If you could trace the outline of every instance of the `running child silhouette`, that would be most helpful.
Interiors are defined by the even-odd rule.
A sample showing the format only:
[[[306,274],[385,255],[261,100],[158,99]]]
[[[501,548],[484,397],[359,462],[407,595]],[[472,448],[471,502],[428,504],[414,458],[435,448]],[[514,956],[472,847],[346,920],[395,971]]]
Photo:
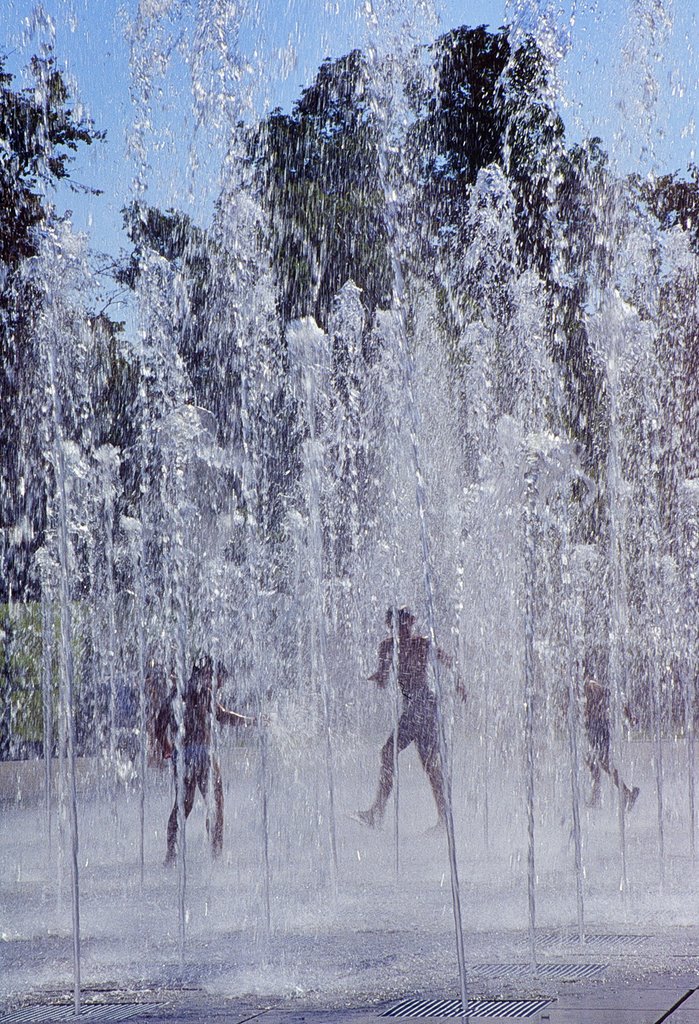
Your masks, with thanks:
[[[378,825],[382,819],[394,782],[394,738],[400,753],[414,742],[431,786],[438,812],[438,827],[445,827],[446,803],[444,779],[439,746],[439,713],[437,697],[428,684],[428,669],[431,642],[428,637],[412,635],[415,618],[407,607],[402,607],[397,612],[398,623],[397,636],[394,640],[394,609],[388,608],[385,620],[390,635],[381,642],[378,653],[378,668],[369,678],[381,688],[386,688],[395,658],[397,671],[397,682],[402,694],[402,707],[396,734],[392,731],[381,750],[378,788],[375,799],[368,810],[356,812],[358,819],[371,827]],[[435,654],[440,663],[449,666],[452,660],[438,647]],[[465,699],[463,688],[460,683],[456,685],[460,696]]]

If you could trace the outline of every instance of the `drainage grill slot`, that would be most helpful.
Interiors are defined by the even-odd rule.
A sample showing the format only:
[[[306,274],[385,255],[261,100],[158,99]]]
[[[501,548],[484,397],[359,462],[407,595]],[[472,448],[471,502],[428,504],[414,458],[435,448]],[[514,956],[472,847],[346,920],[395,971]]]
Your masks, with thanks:
[[[516,1018],[520,1019],[531,1018],[555,1000],[542,998],[543,999],[528,999],[496,1000],[480,999],[468,1000],[467,1011],[468,1018]],[[403,1001],[382,1014],[383,1017],[407,1017],[411,1018],[432,1017],[463,1017],[461,999],[409,999]]]
[[[530,979],[535,978],[550,980],[559,980],[570,981],[591,979],[598,976],[606,970],[606,965],[600,964],[540,964],[533,966],[527,963],[505,963],[501,964],[475,964],[472,968],[472,973],[480,978]]]
[[[37,1005],[21,1007],[8,1013],[0,1013],[0,1024],[68,1024],[68,1022],[83,1022],[87,1024],[110,1022],[114,1024],[159,1011],[161,1008],[159,1004],[149,1003],[122,1003],[117,1004],[82,1005],[79,1017],[75,1017],[73,1005]]]
[[[635,934],[594,934],[584,936],[583,946],[609,950],[635,948],[642,946],[648,941],[648,936]],[[540,938],[541,945],[546,947],[559,946],[580,947],[580,938],[576,933],[562,934],[550,933],[544,935]]]

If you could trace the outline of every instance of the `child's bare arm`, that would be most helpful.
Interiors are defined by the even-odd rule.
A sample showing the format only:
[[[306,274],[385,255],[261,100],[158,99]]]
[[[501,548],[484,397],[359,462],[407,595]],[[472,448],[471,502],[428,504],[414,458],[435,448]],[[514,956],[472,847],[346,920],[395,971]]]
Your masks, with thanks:
[[[377,670],[367,678],[371,681],[376,682],[378,686],[382,688],[386,686],[390,672],[393,654],[393,650],[391,640],[382,642],[379,648],[379,664]]]
[[[219,702],[217,702],[216,709],[216,715],[219,722],[238,727],[243,727],[258,725],[258,720],[255,716],[251,716],[228,709]]]

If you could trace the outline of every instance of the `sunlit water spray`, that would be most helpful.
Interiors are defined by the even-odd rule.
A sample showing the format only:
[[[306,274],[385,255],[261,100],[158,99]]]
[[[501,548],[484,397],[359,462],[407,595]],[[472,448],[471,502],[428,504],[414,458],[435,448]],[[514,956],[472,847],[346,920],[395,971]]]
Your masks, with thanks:
[[[51,503],[58,529],[43,555],[45,782],[40,819],[52,830],[51,687],[56,607],[63,621],[59,757],[76,852],[79,814],[88,822],[83,886],[71,852],[75,1001],[80,1005],[80,905],[88,902],[91,934],[121,947],[122,967],[89,963],[97,977],[154,973],[162,985],[199,974],[217,991],[328,990],[347,998],[416,984],[404,960],[408,933],[422,927],[435,983],[453,986],[453,937],[442,919],[454,918],[461,997],[474,953],[469,934],[502,921],[498,951],[521,933],[532,964],[542,959],[541,928],[575,925],[579,944],[594,925],[647,925],[661,893],[635,883],[658,877],[679,907],[676,755],[684,742],[690,854],[695,855],[694,580],[696,573],[696,476],[686,466],[675,510],[661,507],[655,477],[673,421],[666,410],[670,328],[662,293],[696,274],[696,257],[685,238],[651,230],[583,159],[574,196],[559,197],[556,75],[519,111],[500,162],[479,169],[459,216],[465,242],[456,259],[446,245],[423,275],[411,254],[425,242],[410,205],[420,192],[400,143],[415,114],[406,101],[406,69],[431,81],[427,57],[413,55],[409,45],[437,33],[430,5],[376,4],[362,12],[370,36],[368,117],[375,121],[383,225],[393,294],[371,318],[356,284],[341,281],[326,323],[311,320],[320,297],[323,254],[306,237],[299,258],[310,265],[309,308],[290,326],[279,313],[264,193],[242,134],[230,133],[207,254],[214,283],[209,306],[197,307],[198,235],[173,262],[140,244],[136,295],[141,331],[132,353],[140,378],[140,519],[124,515],[116,455],[84,438],[84,455],[66,462],[62,410],[47,413],[58,487]],[[421,832],[430,806],[408,752],[401,756],[390,842],[348,818],[373,784],[378,732],[396,728],[398,704],[375,701],[366,681],[387,607],[409,602],[424,620],[432,644],[454,645],[470,698],[464,718],[451,707],[450,680],[436,662],[432,667],[441,710],[441,757],[452,770],[446,850]],[[236,10],[213,3],[142,5],[131,28],[135,113],[130,145],[136,161],[134,198],[146,197],[159,127],[151,105],[169,69],[187,65],[197,131],[229,133],[250,103],[247,81],[260,73],[242,56]],[[174,687],[177,761],[183,761],[183,699],[194,658],[206,650],[231,672],[226,699],[249,698],[262,724],[233,743],[211,722],[226,776],[227,856],[208,867],[196,812],[186,833],[181,784],[177,789],[178,865],[176,876],[163,874],[169,769],[150,764],[148,669],[160,666],[166,691]],[[657,815],[641,803],[631,817],[610,784],[601,807],[587,814],[580,681],[593,646],[612,695],[612,755],[624,772],[640,775],[646,801],[654,784]],[[589,278],[579,305],[600,387],[602,455],[593,471],[572,436],[577,407],[560,365],[566,291],[590,248]],[[75,788],[71,675],[106,695],[89,753],[102,760],[113,799],[103,805]],[[542,229],[554,269],[547,281],[543,257],[525,259],[516,224],[529,195],[519,174],[521,132],[542,112],[534,170],[531,234]],[[133,778],[119,778],[117,700],[122,670],[138,695],[137,814],[129,818]],[[516,31],[534,30],[551,68],[575,34],[516,5]],[[68,376],[81,344],[60,322],[49,325],[54,370]],[[96,859],[125,902],[117,926],[95,911],[102,883],[91,873]],[[679,722],[669,703],[668,664],[677,660],[684,698]],[[642,712],[631,757],[622,707],[632,696]],[[94,555],[92,587],[78,599],[77,573],[88,542]],[[170,974],[149,948],[154,934],[178,961]],[[198,328],[205,350],[198,366],[182,355]],[[509,103],[521,102],[512,66],[500,82]],[[98,467],[100,482],[88,501],[78,477]],[[98,835],[104,822],[125,834],[117,851]],[[686,628],[675,633],[662,609],[680,604]],[[614,791],[619,835],[610,837],[608,808]],[[582,221],[575,236],[565,219],[574,200]],[[54,260],[50,293],[61,292],[60,261]],[[247,936],[265,933],[264,959]],[[90,635],[90,658],[70,639]],[[388,56],[407,17],[407,41]],[[664,42],[660,24],[646,54]],[[329,877],[336,901],[321,900]],[[9,812],[36,823],[29,808]],[[144,929],[146,905],[158,922]],[[90,389],[76,374],[77,398]],[[470,909],[463,928],[461,895]]]

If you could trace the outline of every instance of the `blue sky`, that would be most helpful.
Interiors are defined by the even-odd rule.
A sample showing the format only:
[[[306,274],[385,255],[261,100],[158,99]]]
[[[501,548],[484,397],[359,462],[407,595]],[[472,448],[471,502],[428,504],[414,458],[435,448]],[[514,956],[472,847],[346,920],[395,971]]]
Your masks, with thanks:
[[[440,31],[461,24],[499,26],[506,22],[542,33],[552,23],[551,43],[564,54],[560,66],[562,111],[570,139],[598,133],[623,170],[682,170],[696,158],[694,117],[699,118],[698,6],[695,0],[564,0],[555,4],[544,0],[446,0],[437,6]],[[126,31],[138,8],[137,0],[44,0],[44,10],[55,26],[55,51],[72,80],[78,97],[99,128],[107,128],[108,141],[81,156],[75,176],[105,191],[98,199],[59,195],[57,204],[73,208],[76,228],[89,231],[96,246],[113,251],[125,242],[119,231],[121,207],[131,198],[136,167],[127,153],[127,138],[134,138],[135,109],[130,98],[130,63]],[[238,43],[243,60],[239,88],[241,108],[261,112],[276,104],[288,107],[325,56],[335,56],[367,41],[366,0],[238,0],[229,7],[246,10]],[[206,222],[217,187],[220,149],[200,131],[195,133],[189,74],[182,60],[175,55],[164,78],[154,75],[155,90],[150,109],[152,128],[145,135],[149,158],[148,197],[155,203],[187,209],[197,220]],[[36,5],[28,0],[4,0],[0,6],[0,48],[10,55],[10,70],[18,71],[52,29],[31,26]],[[401,8],[419,32],[429,32],[429,18],[414,15],[431,7],[429,0],[408,0],[402,4],[373,0],[376,10]],[[184,22],[162,19],[167,39],[176,42]],[[175,0],[140,0],[151,9],[167,10]],[[156,45],[152,52],[137,50],[152,70],[160,51]],[[198,0],[212,7],[222,0]]]

